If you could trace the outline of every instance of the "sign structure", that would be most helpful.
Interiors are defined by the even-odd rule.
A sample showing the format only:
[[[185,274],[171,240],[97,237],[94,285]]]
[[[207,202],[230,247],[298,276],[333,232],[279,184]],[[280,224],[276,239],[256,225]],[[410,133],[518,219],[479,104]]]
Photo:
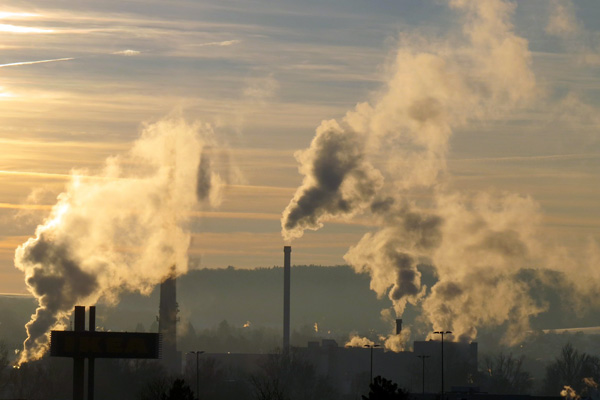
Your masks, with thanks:
[[[160,357],[160,335],[156,333],[107,332],[89,331],[51,331],[51,337],[50,352],[51,356],[61,357],[102,358],[134,358],[155,359]]]

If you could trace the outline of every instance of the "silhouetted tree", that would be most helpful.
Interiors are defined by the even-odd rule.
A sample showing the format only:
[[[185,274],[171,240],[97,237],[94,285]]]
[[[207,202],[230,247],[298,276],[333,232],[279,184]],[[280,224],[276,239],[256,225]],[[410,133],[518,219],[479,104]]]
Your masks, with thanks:
[[[560,356],[556,358],[554,362],[547,367],[543,390],[544,394],[553,395],[558,395],[565,386],[571,386],[577,393],[581,393],[586,386],[584,379],[591,378],[597,381],[600,375],[600,360],[598,357],[589,355],[585,353],[580,353],[568,342],[562,349]]]
[[[141,390],[137,397],[140,400],[161,400],[166,393],[169,388],[169,379],[166,377],[158,377],[146,383]]]
[[[278,379],[274,379],[272,380],[265,377],[259,376],[252,376],[251,381],[254,388],[256,400],[287,400],[290,398],[285,395],[283,387]]]
[[[374,382],[370,384],[370,390],[368,396],[362,396],[362,400],[407,400],[410,398],[410,394],[405,389],[399,388],[397,384],[391,381],[380,376],[374,378]]]
[[[255,396],[256,400],[307,400],[318,399],[322,400],[337,399],[338,395],[328,381],[324,378],[318,376],[313,365],[299,353],[293,350],[287,353],[273,354],[268,355],[262,366],[262,372],[253,376],[251,382],[254,388]]]
[[[167,393],[163,394],[161,400],[195,400],[194,395],[191,389],[185,382],[183,379],[175,379],[171,387]]]
[[[195,359],[194,357],[193,361],[186,364],[184,375],[187,381],[195,391],[196,385],[196,381],[199,375],[200,380],[198,386],[200,392],[196,394],[199,399],[214,399],[219,397],[219,391],[227,385],[226,380],[226,374],[221,364],[214,358],[201,356],[199,361],[198,370],[197,372]]]
[[[523,366],[524,356],[517,358],[510,353],[507,355],[502,352],[493,357],[489,356],[484,358],[485,366],[485,370],[483,374],[483,383],[487,388],[490,393],[501,394],[524,394],[529,392],[532,386],[533,381],[529,372],[523,370]]]
[[[8,367],[10,360],[8,354],[8,347],[4,340],[0,340],[0,393],[3,391],[8,382],[8,372],[9,374]]]

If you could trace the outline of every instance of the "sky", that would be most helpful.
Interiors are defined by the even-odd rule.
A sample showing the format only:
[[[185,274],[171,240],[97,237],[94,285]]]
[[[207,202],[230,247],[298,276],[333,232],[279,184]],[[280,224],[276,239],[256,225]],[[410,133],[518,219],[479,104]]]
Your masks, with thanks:
[[[384,235],[394,233],[389,221],[417,219],[422,232],[444,225],[443,244],[412,243],[412,258],[458,260],[466,254],[451,253],[452,237],[465,238],[470,228],[451,221],[470,218],[466,212],[484,209],[482,220],[493,214],[507,224],[489,223],[491,232],[517,233],[536,254],[536,263],[554,263],[551,269],[586,276],[567,260],[581,257],[597,267],[600,230],[600,4],[594,0],[483,1],[481,6],[466,0],[332,1],[142,1],[118,2],[8,1],[0,8],[0,293],[29,293],[23,275],[34,273],[23,262],[15,269],[15,250],[45,225],[46,239],[67,246],[63,240],[89,241],[83,254],[101,257],[106,237],[96,233],[102,221],[113,223],[110,251],[144,256],[119,259],[104,280],[116,279],[125,290],[147,290],[162,272],[158,271],[137,280],[121,274],[120,262],[142,263],[162,259],[133,240],[177,220],[175,230],[154,235],[144,246],[167,242],[173,250],[166,259],[192,268],[265,267],[282,264],[282,246],[291,243],[293,264],[339,265],[347,263],[372,276],[372,289],[390,297],[389,287],[406,291],[394,297],[396,313],[424,296],[414,265],[390,275],[367,265],[386,262],[366,250],[379,247]],[[312,168],[334,139],[353,154],[341,189],[326,190]],[[83,210],[57,234],[51,224],[60,224],[60,204]],[[374,208],[389,199],[404,204],[393,217]],[[333,195],[308,211],[302,194]],[[170,157],[168,148],[175,152],[175,179],[158,168]],[[202,153],[198,177],[179,158],[193,160],[196,153]],[[541,260],[546,248],[558,252],[551,260]],[[410,122],[393,114],[406,106]],[[158,170],[142,174],[144,161]],[[114,211],[126,207],[136,210],[128,213]],[[173,197],[156,195],[162,188]],[[19,260],[38,256],[20,253]],[[469,250],[466,240],[457,246]]]

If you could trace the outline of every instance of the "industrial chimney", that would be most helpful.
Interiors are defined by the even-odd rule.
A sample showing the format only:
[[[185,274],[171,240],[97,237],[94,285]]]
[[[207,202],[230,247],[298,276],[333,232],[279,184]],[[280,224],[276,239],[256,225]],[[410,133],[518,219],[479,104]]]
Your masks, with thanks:
[[[290,283],[291,261],[291,246],[284,246],[284,304],[283,327],[283,350],[286,354],[289,350],[290,344]]]
[[[162,352],[161,356],[163,364],[169,373],[176,374],[181,374],[181,352],[177,351],[176,328],[178,320],[178,306],[176,298],[176,267],[172,266],[169,274],[160,286],[159,323],[159,332],[162,337]]]
[[[399,335],[401,333],[402,329],[402,319],[396,319],[396,335]]]

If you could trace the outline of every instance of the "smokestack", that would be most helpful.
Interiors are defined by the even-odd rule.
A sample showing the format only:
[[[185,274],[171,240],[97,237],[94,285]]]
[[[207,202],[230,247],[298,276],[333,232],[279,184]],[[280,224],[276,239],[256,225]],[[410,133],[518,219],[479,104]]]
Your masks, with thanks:
[[[73,357],[73,387],[72,398],[75,400],[83,400],[84,398],[85,363],[85,358],[81,357]],[[74,332],[81,332],[85,330],[85,306],[75,306],[74,311]]]
[[[87,400],[94,400],[95,375],[95,359],[92,357],[88,357],[88,395]],[[91,332],[95,331],[96,319],[96,306],[89,306],[89,321],[88,330]]]
[[[396,319],[396,335],[399,335],[401,333],[402,329],[402,319]]]
[[[169,373],[176,374],[181,374],[181,353],[177,351],[176,328],[178,317],[178,306],[176,298],[176,267],[172,266],[169,274],[165,280],[161,283],[160,288],[159,319],[158,317],[159,327],[159,332],[162,337],[162,360],[164,365]]]
[[[287,353],[289,351],[290,343],[290,283],[291,261],[291,246],[284,246],[284,306],[283,329],[283,351]]]

